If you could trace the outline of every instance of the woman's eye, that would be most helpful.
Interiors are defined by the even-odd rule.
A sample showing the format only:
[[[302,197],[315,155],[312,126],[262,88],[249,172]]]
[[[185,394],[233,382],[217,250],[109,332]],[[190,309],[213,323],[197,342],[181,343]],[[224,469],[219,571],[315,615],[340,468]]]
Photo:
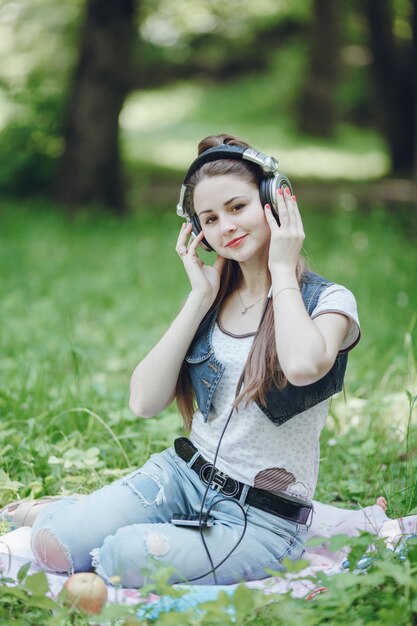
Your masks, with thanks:
[[[206,226],[208,224],[210,224],[214,222],[216,218],[213,215],[212,217],[208,217],[205,222]]]
[[[239,205],[235,205],[232,207],[232,211],[237,211],[243,208],[245,206],[242,204],[237,204]]]

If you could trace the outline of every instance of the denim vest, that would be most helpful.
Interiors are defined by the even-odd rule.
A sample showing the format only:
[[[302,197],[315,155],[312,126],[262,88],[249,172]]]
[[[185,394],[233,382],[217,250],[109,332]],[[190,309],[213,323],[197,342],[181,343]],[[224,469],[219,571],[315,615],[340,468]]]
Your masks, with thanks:
[[[328,373],[318,381],[306,386],[295,386],[288,382],[282,390],[271,388],[267,393],[265,406],[257,402],[258,406],[272,422],[278,426],[284,423],[294,416],[310,408],[333,395],[342,389],[347,362],[347,353],[339,353],[334,364]],[[198,407],[202,414],[205,422],[208,422],[208,415],[212,406],[212,397],[223,374],[225,367],[215,356],[212,343],[212,334],[219,310],[214,310],[200,325],[186,355],[186,365],[196,397]],[[316,305],[322,291],[333,284],[324,278],[312,272],[305,272],[302,277],[300,285],[301,294],[307,311],[310,316]]]

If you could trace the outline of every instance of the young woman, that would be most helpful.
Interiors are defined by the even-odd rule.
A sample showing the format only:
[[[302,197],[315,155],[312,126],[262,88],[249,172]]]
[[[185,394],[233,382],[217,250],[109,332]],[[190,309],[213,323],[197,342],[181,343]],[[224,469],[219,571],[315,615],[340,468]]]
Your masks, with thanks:
[[[319,461],[319,436],[326,419],[329,396],[342,388],[347,352],[360,339],[355,299],[348,290],[306,270],[300,253],[305,237],[296,197],[291,193],[289,183],[277,171],[276,163],[228,134],[205,138],[199,145],[199,158],[192,165],[182,187],[179,211],[187,220],[182,226],[175,248],[191,283],[189,296],[164,336],[136,368],[132,375],[130,408],[140,417],[154,417],[176,399],[191,436],[177,439],[173,447],[152,456],[144,466],[128,476],[81,499],[66,498],[42,508],[33,525],[32,548],[42,566],[53,571],[80,571],[95,568],[106,580],[117,580],[127,587],[140,587],[160,564],[171,567],[171,582],[187,581],[225,584],[266,577],[268,568],[277,569],[283,558],[299,559],[303,551],[301,538],[310,522]],[[214,250],[214,264],[204,264],[197,254],[200,245]],[[188,520],[172,523],[178,513],[192,518]]]

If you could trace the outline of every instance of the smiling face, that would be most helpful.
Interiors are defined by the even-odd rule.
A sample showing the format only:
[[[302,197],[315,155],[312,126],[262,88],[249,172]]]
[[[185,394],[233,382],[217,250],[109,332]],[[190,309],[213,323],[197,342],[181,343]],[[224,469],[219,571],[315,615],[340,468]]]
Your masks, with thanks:
[[[198,182],[194,190],[193,202],[195,211],[198,215],[205,238],[214,250],[224,258],[233,259],[242,263],[256,259],[266,262],[269,248],[270,232],[259,197],[259,191],[257,186],[232,174],[226,174],[205,178]]]

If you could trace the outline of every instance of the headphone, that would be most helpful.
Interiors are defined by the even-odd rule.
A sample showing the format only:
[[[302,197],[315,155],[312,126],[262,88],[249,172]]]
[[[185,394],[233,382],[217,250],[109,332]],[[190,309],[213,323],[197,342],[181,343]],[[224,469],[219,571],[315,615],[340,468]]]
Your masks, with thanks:
[[[285,174],[279,172],[278,165],[278,161],[273,157],[265,155],[250,147],[246,147],[227,144],[224,145],[208,149],[199,155],[191,165],[185,177],[180,190],[180,195],[176,210],[177,214],[192,224],[192,231],[195,237],[201,232],[202,228],[198,215],[194,212],[189,211],[185,205],[187,185],[194,173],[206,163],[224,159],[238,160],[246,160],[252,162],[260,168],[261,178],[260,176],[259,190],[260,200],[263,208],[268,203],[271,207],[274,215],[279,224],[276,195],[278,189],[283,188],[289,188],[292,195],[292,186]],[[208,252],[214,250],[203,237],[202,244]]]

